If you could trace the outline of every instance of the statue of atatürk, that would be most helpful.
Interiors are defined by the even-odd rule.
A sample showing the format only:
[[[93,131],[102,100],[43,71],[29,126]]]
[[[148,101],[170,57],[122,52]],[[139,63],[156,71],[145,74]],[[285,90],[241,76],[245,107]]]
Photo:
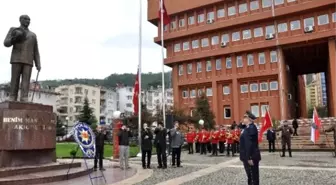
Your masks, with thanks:
[[[31,75],[34,60],[36,68],[39,72],[41,70],[40,57],[38,47],[37,38],[35,34],[28,29],[30,22],[30,17],[27,15],[21,15],[20,18],[20,27],[16,28],[15,27],[11,27],[4,41],[5,47],[13,46],[11,58],[10,62],[12,66],[11,74],[10,93],[10,101],[17,101],[18,97],[18,92],[20,88],[20,79],[21,77],[21,90],[20,101],[24,102],[28,102],[28,97]]]

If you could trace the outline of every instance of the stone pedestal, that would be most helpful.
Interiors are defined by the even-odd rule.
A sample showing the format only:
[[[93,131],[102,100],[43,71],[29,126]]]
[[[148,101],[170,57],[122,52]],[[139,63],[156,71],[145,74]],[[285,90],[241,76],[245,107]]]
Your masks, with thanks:
[[[31,165],[37,165],[56,162],[56,154],[55,150],[56,146],[56,116],[53,112],[52,106],[31,103],[11,102],[2,102],[0,105],[0,167],[11,167]]]

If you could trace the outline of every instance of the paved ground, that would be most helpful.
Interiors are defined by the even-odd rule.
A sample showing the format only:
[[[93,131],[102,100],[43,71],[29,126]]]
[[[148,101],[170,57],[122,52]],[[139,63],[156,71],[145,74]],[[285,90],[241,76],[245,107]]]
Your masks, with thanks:
[[[197,185],[220,185],[224,184],[233,185],[243,185],[247,184],[244,170],[238,157],[231,157],[223,156],[213,157],[196,154],[190,155],[182,153],[182,168],[172,168],[170,165],[170,157],[168,164],[168,169],[157,169],[157,161],[156,156],[152,156],[152,169],[143,170],[141,167],[141,162],[140,158],[132,158],[130,161],[131,169],[124,171],[117,169],[118,163],[109,161],[105,161],[105,168],[107,168],[105,175],[107,179],[107,185]],[[287,184],[298,185],[312,184],[327,185],[336,185],[336,159],[331,157],[331,152],[294,152],[292,158],[281,158],[278,152],[274,153],[263,152],[262,155],[262,160],[260,164],[260,184],[265,185],[283,185]],[[71,180],[72,181],[54,183],[49,185],[85,185],[90,183],[87,176]],[[105,183],[100,180],[96,180],[93,185],[102,185]]]

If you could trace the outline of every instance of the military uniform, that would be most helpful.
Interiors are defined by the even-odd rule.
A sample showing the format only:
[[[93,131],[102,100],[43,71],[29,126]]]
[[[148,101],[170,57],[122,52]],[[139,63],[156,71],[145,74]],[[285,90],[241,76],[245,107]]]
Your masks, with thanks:
[[[219,149],[220,153],[224,153],[225,149],[226,136],[226,132],[225,129],[221,129],[223,130],[220,130],[219,143]]]
[[[329,128],[324,131],[326,132],[334,132],[334,157],[336,157],[336,124],[335,124]]]
[[[248,185],[259,185],[259,163],[261,159],[260,150],[259,151],[258,140],[258,132],[257,128],[252,121],[256,119],[256,118],[253,114],[248,111],[247,111],[245,115],[243,116],[250,119],[251,123],[246,126],[242,131],[240,138],[240,159],[243,163],[245,171],[247,175],[248,181]],[[249,161],[253,161],[253,165],[249,164]]]
[[[282,153],[281,157],[285,157],[285,154],[286,146],[287,144],[287,148],[289,153],[289,157],[292,157],[291,148],[291,136],[293,133],[293,129],[290,127],[285,123],[285,125],[280,127],[281,128],[276,129],[276,131],[281,131],[281,139],[282,149]]]

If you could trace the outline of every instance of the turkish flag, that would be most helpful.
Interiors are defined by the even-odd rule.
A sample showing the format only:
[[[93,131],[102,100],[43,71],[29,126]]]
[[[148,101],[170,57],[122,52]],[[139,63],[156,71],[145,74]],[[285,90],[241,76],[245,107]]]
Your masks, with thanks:
[[[319,139],[320,135],[319,131],[321,124],[318,113],[315,107],[314,106],[313,117],[313,122],[311,126],[311,141],[315,144]]]
[[[138,70],[135,83],[134,86],[133,96],[133,100],[134,114],[137,115],[139,110],[138,107],[139,109],[139,102],[138,98],[139,94],[139,70]]]
[[[262,142],[262,138],[263,134],[268,128],[272,127],[272,122],[271,117],[268,110],[266,110],[266,114],[265,114],[262,127],[260,129],[258,140],[259,143]]]
[[[170,23],[170,17],[168,15],[167,11],[165,7],[164,0],[162,0],[163,2],[162,1],[162,6],[161,8],[161,4],[160,0],[159,1],[159,5],[160,9],[159,7],[159,12],[158,12],[160,20],[161,20],[161,11],[163,15],[163,22],[164,26]]]

